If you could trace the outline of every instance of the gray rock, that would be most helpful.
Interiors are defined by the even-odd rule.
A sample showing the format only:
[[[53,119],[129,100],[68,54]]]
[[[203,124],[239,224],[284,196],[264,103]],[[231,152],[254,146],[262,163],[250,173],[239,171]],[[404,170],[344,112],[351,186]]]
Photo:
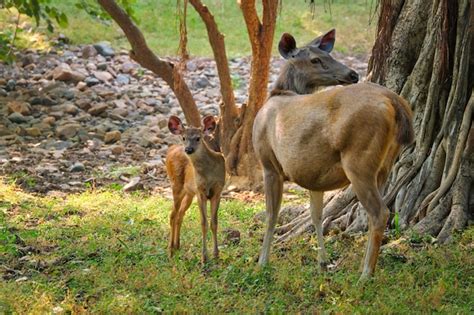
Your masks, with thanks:
[[[84,81],[88,87],[91,87],[100,83],[100,80],[96,79],[98,78],[92,77],[86,77]]]
[[[82,56],[85,60],[86,59],[97,56],[98,53],[94,46],[90,45],[87,45],[83,47],[82,52]]]
[[[99,54],[105,57],[113,57],[115,54],[114,50],[112,48],[109,43],[105,42],[101,42],[93,45]]]
[[[11,79],[7,81],[6,87],[6,91],[14,91],[16,88],[16,81],[12,79]]]
[[[97,64],[96,68],[98,69],[96,70],[105,71],[107,68],[107,63],[104,62],[102,63]]]
[[[4,97],[8,96],[8,93],[5,89],[1,88],[0,89],[0,96]]]
[[[125,73],[130,73],[134,70],[138,68],[137,64],[130,62],[124,62],[121,67],[121,71]]]
[[[196,81],[195,83],[195,87],[198,88],[206,88],[210,83],[207,77],[205,76],[200,76]]]
[[[102,104],[97,104],[92,106],[87,112],[93,116],[97,116],[103,113],[108,107],[108,105],[104,103],[100,103]]]
[[[69,169],[70,172],[81,172],[85,170],[85,167],[83,163],[79,162],[75,162]]]
[[[73,143],[70,141],[66,141],[51,139],[49,139],[49,140],[41,144],[41,147],[45,149],[50,150],[52,149],[60,151],[73,147]]]
[[[121,74],[117,75],[117,76],[115,81],[119,84],[123,85],[131,83],[130,82],[130,77],[128,75],[124,74]]]
[[[134,177],[123,187],[123,191],[128,192],[135,191],[141,189],[143,189],[143,184],[139,181],[141,181],[141,178],[139,177]]]
[[[33,118],[30,116],[24,116],[20,113],[14,112],[8,116],[8,118],[11,122],[18,123],[25,123],[31,120]]]
[[[56,105],[57,103],[56,101],[46,96],[40,96],[36,97],[32,97],[29,101],[31,105],[38,105],[49,106]]]
[[[59,126],[56,130],[56,134],[59,138],[64,139],[69,139],[75,136],[81,127],[80,124],[74,123],[69,123],[62,126]]]
[[[105,71],[92,71],[93,75],[98,79],[103,82],[105,82],[109,81],[113,79],[113,77],[109,72]]]
[[[67,89],[63,91],[62,96],[64,98],[68,100],[73,100],[75,97],[75,95],[74,91],[70,89]]]

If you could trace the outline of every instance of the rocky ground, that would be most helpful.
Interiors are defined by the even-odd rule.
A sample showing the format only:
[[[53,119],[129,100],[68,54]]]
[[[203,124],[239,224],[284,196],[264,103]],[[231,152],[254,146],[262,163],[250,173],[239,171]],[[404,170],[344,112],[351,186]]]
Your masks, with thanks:
[[[125,51],[115,51],[104,42],[96,45],[80,46],[60,45],[48,53],[26,52],[19,54],[16,63],[12,65],[0,64],[0,175],[6,180],[14,181],[29,191],[48,194],[63,192],[76,192],[93,187],[109,186],[118,189],[132,190],[139,189],[167,191],[169,186],[164,168],[164,158],[169,145],[178,141],[167,130],[167,118],[171,115],[177,115],[183,118],[182,112],[170,88],[159,78],[130,59]],[[197,57],[187,62],[186,79],[202,114],[218,114],[220,98],[219,83],[214,60]],[[237,104],[245,103],[250,64],[248,57],[230,60]],[[352,57],[335,56],[363,75],[366,69],[366,62]],[[272,60],[271,84],[275,80],[282,61],[279,57]]]

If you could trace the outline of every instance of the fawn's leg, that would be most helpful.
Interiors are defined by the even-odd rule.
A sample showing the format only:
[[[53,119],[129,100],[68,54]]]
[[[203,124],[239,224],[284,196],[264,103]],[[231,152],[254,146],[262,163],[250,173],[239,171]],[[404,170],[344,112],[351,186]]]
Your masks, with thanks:
[[[220,196],[221,192],[220,191],[214,195],[211,199],[210,201],[211,209],[211,228],[213,240],[213,257],[217,259],[219,254],[218,249],[218,240],[217,236],[218,224],[218,210],[220,202]]]
[[[179,193],[174,190],[173,191],[173,208],[170,214],[170,225],[169,244],[169,248],[168,246],[170,256],[172,256],[173,255],[176,248],[175,239],[174,234],[175,236],[176,223],[182,199],[183,199],[183,195],[180,191]]]
[[[202,262],[205,263],[208,261],[207,244],[207,233],[208,229],[207,214],[207,199],[205,195],[203,194],[198,194],[198,201],[200,210],[201,218],[202,241]]]
[[[177,249],[181,248],[180,247],[180,232],[183,220],[184,217],[186,212],[189,208],[192,202],[194,196],[189,194],[186,194],[182,200],[177,216],[176,223],[174,238],[174,242]]]

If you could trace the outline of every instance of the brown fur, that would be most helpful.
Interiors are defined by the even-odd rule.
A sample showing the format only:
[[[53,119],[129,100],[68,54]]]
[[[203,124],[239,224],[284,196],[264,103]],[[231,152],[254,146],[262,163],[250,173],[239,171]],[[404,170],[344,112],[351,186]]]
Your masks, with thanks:
[[[218,222],[217,213],[219,205],[221,193],[225,183],[225,164],[223,156],[209,147],[208,141],[192,141],[197,137],[209,140],[208,136],[203,134],[202,130],[195,128],[185,128],[182,132],[183,135],[192,140],[185,142],[195,150],[192,154],[185,153],[185,145],[174,145],[169,148],[166,158],[166,170],[171,184],[173,195],[173,207],[170,217],[170,240],[169,247],[171,256],[180,246],[180,231],[183,219],[186,212],[189,208],[195,195],[197,195],[201,216],[202,240],[202,261],[206,262],[208,258],[206,241],[207,235],[207,202],[209,199],[211,206],[211,230],[213,235],[214,251],[214,257],[218,257],[217,232],[217,226]]]
[[[362,83],[333,89],[313,94],[292,96],[277,96],[271,97],[257,115],[254,125],[253,142],[256,154],[262,163],[266,178],[271,176],[273,183],[265,183],[267,198],[272,199],[273,207],[279,207],[281,197],[273,196],[279,192],[275,185],[282,185],[283,180],[290,180],[311,191],[318,192],[336,189],[352,183],[354,190],[369,214],[370,230],[376,230],[372,236],[371,249],[364,272],[372,273],[378,253],[378,244],[388,215],[388,211],[382,201],[378,191],[385,181],[402,145],[413,142],[412,113],[405,100],[387,89],[376,84]]]

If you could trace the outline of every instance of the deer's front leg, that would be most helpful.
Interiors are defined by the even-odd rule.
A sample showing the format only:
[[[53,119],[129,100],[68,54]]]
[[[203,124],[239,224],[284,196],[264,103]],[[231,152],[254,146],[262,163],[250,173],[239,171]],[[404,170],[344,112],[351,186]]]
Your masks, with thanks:
[[[208,261],[207,244],[207,233],[208,229],[207,214],[207,197],[203,194],[199,194],[198,197],[198,201],[200,210],[201,218],[202,242],[202,263],[206,263]]]
[[[319,264],[321,269],[323,270],[327,269],[327,256],[324,244],[322,224],[323,197],[324,193],[319,191],[310,191],[310,210],[312,221],[316,231],[319,250],[318,257]]]
[[[264,265],[268,263],[273,236],[281,204],[283,188],[283,180],[282,176],[272,169],[264,168],[264,184],[266,204],[266,230],[259,260],[259,265]]]

